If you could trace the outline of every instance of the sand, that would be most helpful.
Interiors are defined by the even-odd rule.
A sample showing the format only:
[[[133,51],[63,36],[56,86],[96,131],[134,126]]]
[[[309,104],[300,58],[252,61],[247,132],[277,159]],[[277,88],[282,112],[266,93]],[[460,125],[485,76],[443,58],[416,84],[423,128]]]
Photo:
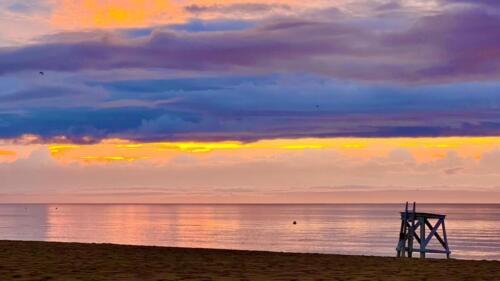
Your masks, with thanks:
[[[243,251],[127,246],[104,244],[90,244],[0,241],[0,280],[62,280],[66,281],[79,280],[152,280],[156,281],[165,280],[500,280],[500,261],[437,260],[401,259],[386,257],[345,256],[337,255],[301,254]]]

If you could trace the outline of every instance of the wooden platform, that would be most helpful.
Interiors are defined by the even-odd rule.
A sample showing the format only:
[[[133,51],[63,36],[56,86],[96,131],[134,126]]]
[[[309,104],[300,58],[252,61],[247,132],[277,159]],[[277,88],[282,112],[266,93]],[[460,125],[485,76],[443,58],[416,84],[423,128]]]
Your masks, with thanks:
[[[401,217],[402,219],[406,217],[408,217],[408,218],[413,216],[416,218],[428,218],[435,219],[444,218],[447,216],[445,215],[432,213],[418,212],[412,213],[414,212],[401,212]]]
[[[401,225],[398,245],[396,246],[397,257],[412,257],[413,252],[419,252],[421,258],[425,258],[427,253],[438,253],[445,254],[449,259],[451,252],[448,245],[445,223],[445,219],[446,215],[433,213],[416,212],[416,205],[414,202],[412,211],[408,211],[408,203],[407,201],[405,211],[401,213]],[[429,249],[427,248],[432,238],[436,238],[443,248],[441,249]],[[419,245],[419,247],[414,247],[414,239]],[[429,234],[425,233],[428,228]],[[432,219],[435,222],[431,222]],[[439,232],[441,229],[441,235]]]

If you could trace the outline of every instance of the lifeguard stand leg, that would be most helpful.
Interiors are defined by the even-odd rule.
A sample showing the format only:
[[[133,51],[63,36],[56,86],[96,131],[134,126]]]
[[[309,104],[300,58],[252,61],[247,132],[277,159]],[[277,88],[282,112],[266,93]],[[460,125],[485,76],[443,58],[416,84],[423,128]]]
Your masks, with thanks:
[[[425,222],[425,218],[421,217],[419,218],[420,236],[420,258],[425,258],[426,254],[425,252],[426,248],[426,244],[425,242],[426,238],[425,233],[426,226]]]
[[[447,237],[445,223],[444,219],[443,219],[442,223],[442,227],[441,225],[443,232],[443,238],[445,245],[445,249],[447,253],[446,254],[448,260],[450,257],[450,253]]]

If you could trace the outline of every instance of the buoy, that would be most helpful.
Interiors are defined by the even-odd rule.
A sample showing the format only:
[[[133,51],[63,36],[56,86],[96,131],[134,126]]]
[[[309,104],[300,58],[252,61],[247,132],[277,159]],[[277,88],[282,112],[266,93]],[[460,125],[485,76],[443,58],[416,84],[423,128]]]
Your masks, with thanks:
[[[293,224],[296,225],[298,223],[295,221],[293,221]]]

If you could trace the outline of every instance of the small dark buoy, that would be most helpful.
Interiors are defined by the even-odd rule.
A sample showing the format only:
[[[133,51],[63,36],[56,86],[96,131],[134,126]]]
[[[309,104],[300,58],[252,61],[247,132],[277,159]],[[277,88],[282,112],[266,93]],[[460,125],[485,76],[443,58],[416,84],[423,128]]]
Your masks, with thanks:
[[[44,75],[46,74],[42,71],[40,71],[39,74],[43,76]]]
[[[293,221],[293,224],[296,225],[298,223],[295,221]]]

